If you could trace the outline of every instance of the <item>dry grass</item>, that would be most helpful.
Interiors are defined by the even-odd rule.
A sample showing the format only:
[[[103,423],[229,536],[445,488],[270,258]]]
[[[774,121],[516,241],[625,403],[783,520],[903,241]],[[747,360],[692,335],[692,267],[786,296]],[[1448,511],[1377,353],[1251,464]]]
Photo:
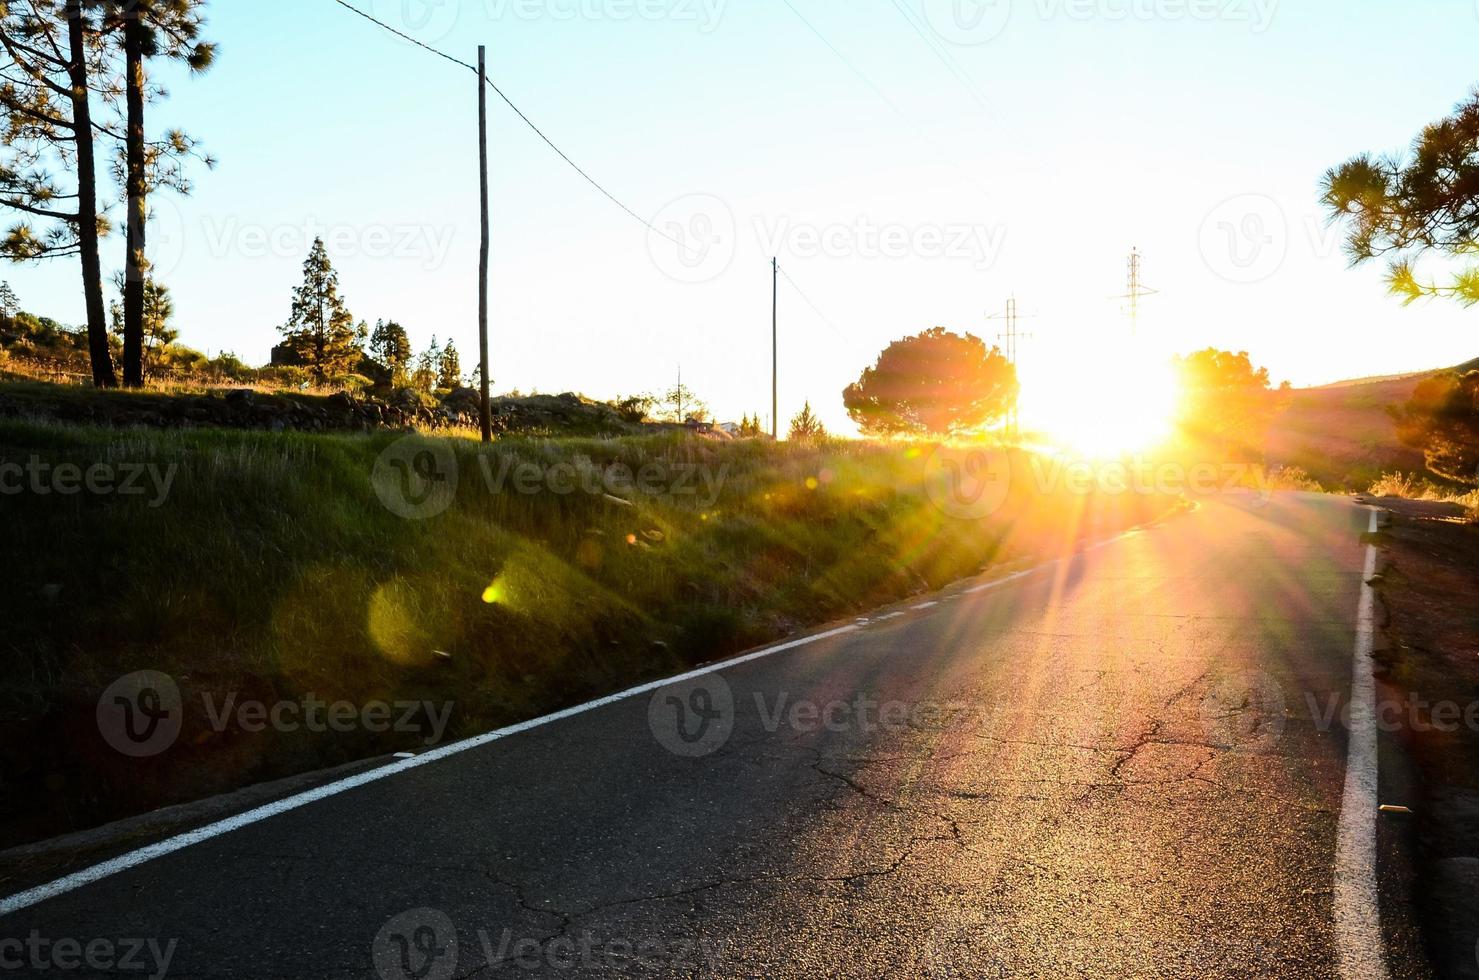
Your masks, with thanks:
[[[1370,486],[1368,492],[1374,496],[1390,496],[1413,500],[1432,501],[1458,504],[1467,508],[1472,512],[1479,508],[1479,489],[1466,490],[1440,485],[1415,473],[1390,472],[1384,474]]]
[[[134,390],[156,394],[191,396],[230,390],[247,389],[266,394],[280,394],[287,393],[326,396],[341,392],[344,388],[331,386],[288,386],[261,381],[239,381],[223,376],[199,376],[190,378],[158,377],[146,378],[142,388]],[[77,394],[94,392],[91,373],[57,361],[42,361],[16,356],[0,349],[0,380],[44,383],[78,390]]]

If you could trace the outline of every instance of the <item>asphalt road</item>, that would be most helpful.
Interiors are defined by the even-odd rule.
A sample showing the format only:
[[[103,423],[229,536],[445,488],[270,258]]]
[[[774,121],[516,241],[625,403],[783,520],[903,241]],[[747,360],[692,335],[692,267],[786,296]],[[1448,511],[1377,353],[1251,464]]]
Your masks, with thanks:
[[[955,593],[885,611],[854,631],[724,669],[715,675],[562,719],[241,828],[0,918],[0,939],[111,943],[120,957],[140,938],[139,974],[115,964],[111,975],[155,975],[169,949],[168,977],[407,978],[558,975],[1202,977],[1336,976],[1340,935],[1332,913],[1336,837],[1346,765],[1346,730],[1318,716],[1349,692],[1367,513],[1344,500],[1281,495],[1270,503],[1234,496],[987,591]],[[1378,849],[1390,975],[1423,975],[1400,885],[1401,841],[1385,831]],[[101,970],[55,968],[65,946],[47,946],[50,969],[12,968],[17,947],[0,945],[0,975],[92,976]]]

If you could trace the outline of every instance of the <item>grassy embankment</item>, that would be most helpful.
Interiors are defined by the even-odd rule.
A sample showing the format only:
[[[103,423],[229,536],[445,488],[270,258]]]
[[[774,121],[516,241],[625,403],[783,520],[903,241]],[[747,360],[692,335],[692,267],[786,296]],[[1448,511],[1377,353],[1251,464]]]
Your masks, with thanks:
[[[464,439],[445,440],[461,474],[451,506],[428,520],[409,520],[386,507],[370,478],[377,459],[398,436],[102,429],[0,420],[0,462],[149,464],[157,475],[175,474],[161,503],[151,480],[146,494],[0,494],[5,530],[0,583],[9,611],[0,644],[7,670],[0,684],[0,768],[6,805],[0,835],[11,841],[50,835],[158,805],[392,750],[423,748],[425,733],[250,732],[210,722],[202,697],[260,700],[431,701],[453,705],[446,739],[481,732],[951,582],[989,567],[1064,552],[1080,535],[1105,533],[1156,516],[1172,502],[1133,494],[1105,497],[1040,492],[1019,479],[1002,508],[982,521],[947,517],[926,492],[928,447],[850,443],[804,446],[710,441],[677,434],[616,439],[505,439],[487,451]],[[172,747],[154,759],[127,759],[104,744],[96,718],[99,694],[119,676],[146,668],[173,675],[184,695],[184,728]],[[479,456],[495,475],[506,460],[575,464],[595,472],[648,466],[655,495],[628,489],[626,505],[600,493],[490,491]]]

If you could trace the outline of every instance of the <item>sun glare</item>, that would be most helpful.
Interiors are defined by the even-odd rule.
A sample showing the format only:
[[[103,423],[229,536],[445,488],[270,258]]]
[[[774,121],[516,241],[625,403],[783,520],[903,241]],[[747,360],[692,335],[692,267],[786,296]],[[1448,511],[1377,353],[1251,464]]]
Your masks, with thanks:
[[[1042,376],[1024,376],[1023,425],[1067,450],[1093,457],[1113,456],[1149,449],[1168,438],[1178,402],[1178,389],[1172,366],[1163,359],[1127,350],[1082,358]]]

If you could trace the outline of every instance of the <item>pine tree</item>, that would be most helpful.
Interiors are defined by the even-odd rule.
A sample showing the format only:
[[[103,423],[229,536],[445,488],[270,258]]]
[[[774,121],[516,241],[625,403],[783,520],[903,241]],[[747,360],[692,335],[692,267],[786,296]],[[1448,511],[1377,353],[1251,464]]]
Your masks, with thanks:
[[[164,184],[188,193],[189,186],[182,176],[180,162],[195,153],[195,142],[180,131],[170,131],[162,141],[147,141],[144,109],[150,98],[162,94],[162,89],[150,87],[147,68],[149,59],[162,58],[182,62],[194,73],[206,71],[214,61],[215,45],[200,40],[205,0],[105,0],[108,28],[121,35],[124,58],[125,143],[119,169],[127,204],[123,364],[124,386],[142,384],[145,307],[149,267],[146,248],[148,210],[147,199],[154,186]]]
[[[668,417],[673,423],[683,424],[691,420],[702,422],[709,417],[709,409],[706,403],[697,397],[690,388],[680,380],[677,384],[666,392],[661,402],[669,408]]]
[[[178,339],[179,331],[170,326],[170,322],[174,314],[174,305],[168,287],[151,277],[145,283],[143,367],[146,378],[152,375],[162,353]],[[111,305],[112,331],[121,343],[125,332],[125,319],[123,306],[116,302]],[[125,276],[122,271],[114,276],[114,283],[121,295],[125,290]]]
[[[793,441],[800,442],[814,442],[827,438],[827,432],[822,422],[813,412],[808,401],[804,405],[803,410],[794,417],[790,424],[789,438]]]
[[[415,370],[412,375],[412,387],[425,393],[432,393],[436,389],[439,378],[441,359],[441,349],[434,334],[429,345],[418,357]]]
[[[404,328],[398,322],[379,320],[370,338],[370,350],[372,357],[388,372],[392,386],[405,385],[413,356],[410,339]]]
[[[436,365],[429,350],[419,355],[416,362],[416,366],[410,377],[410,384],[413,389],[428,394],[433,391],[436,381]]]
[[[316,239],[303,267],[303,284],[294,290],[290,319],[280,329],[285,338],[284,345],[300,357],[320,386],[354,369],[360,353],[356,340],[354,321],[338,291],[338,277],[331,264],[321,237]]]
[[[73,256],[79,257],[92,377],[96,387],[114,387],[117,383],[110,346],[100,258],[100,238],[108,230],[98,201],[95,132],[91,95],[114,90],[115,82],[109,78],[98,24],[91,17],[86,3],[51,0],[14,0],[0,5],[0,41],[9,62],[0,69],[0,204],[22,215],[21,222],[11,227],[0,241],[0,255],[17,262]],[[71,174],[71,181],[58,178],[57,172]],[[39,230],[33,223],[37,218],[45,223]]]
[[[19,311],[19,298],[8,281],[0,282],[0,315],[7,321],[12,320]]]
[[[453,340],[449,338],[437,361],[438,378],[437,387],[442,390],[453,390],[462,386],[462,373],[460,365],[460,357]]]

